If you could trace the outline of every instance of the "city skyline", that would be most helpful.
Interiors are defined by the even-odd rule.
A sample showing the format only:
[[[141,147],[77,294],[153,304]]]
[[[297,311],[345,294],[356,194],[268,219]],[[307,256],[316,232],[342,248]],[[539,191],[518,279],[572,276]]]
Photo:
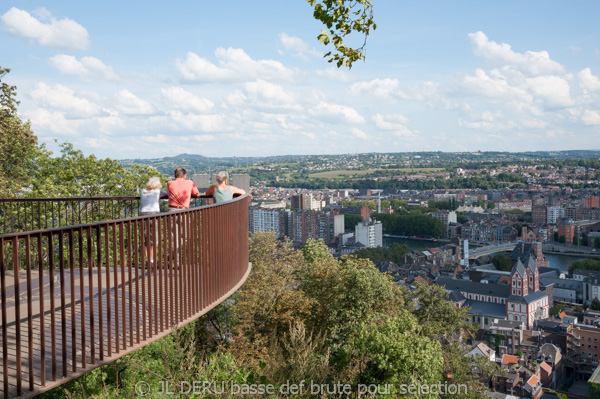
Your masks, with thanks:
[[[257,5],[236,1],[229,4],[181,2],[174,4],[151,2],[140,5],[109,2],[94,4],[60,1],[48,6],[39,1],[9,1],[0,8],[0,45],[4,50],[2,66],[13,69],[2,81],[17,86],[21,118],[30,120],[38,139],[56,151],[54,140],[70,142],[87,154],[118,159],[164,157],[188,152],[213,157],[423,151],[522,151],[596,149],[600,115],[600,50],[600,35],[595,18],[600,5],[590,1],[571,7],[559,2],[504,2],[501,8],[492,4],[448,4],[440,1],[424,4],[405,4],[389,1],[373,2],[377,29],[367,40],[366,62],[357,62],[351,70],[335,68],[321,56],[329,50],[315,39],[323,27],[312,18],[312,9],[305,1],[283,2],[271,0]],[[363,40],[355,35],[350,44]]]

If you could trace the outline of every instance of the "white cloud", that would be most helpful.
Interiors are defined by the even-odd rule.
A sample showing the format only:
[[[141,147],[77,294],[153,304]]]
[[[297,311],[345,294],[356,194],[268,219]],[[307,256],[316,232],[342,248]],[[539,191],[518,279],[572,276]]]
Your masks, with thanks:
[[[229,49],[217,48],[215,55],[218,61],[218,65],[214,64],[208,60],[200,57],[196,54],[192,52],[188,52],[185,60],[177,60],[176,65],[184,81],[191,83],[224,82],[243,81],[259,79],[272,80],[291,80],[294,74],[280,62],[272,60],[254,60],[241,49],[227,48]]]
[[[161,134],[150,136],[151,135],[143,136],[140,139],[143,141],[154,144],[167,144],[173,141],[172,137]]]
[[[79,60],[75,57],[69,55],[59,54],[49,59],[49,64],[64,74],[76,75],[82,78],[87,79],[96,77],[100,77],[109,80],[116,81],[120,79],[111,67],[107,66],[100,60],[94,57],[83,57]]]
[[[303,60],[308,60],[309,56],[314,57],[322,57],[322,54],[314,49],[315,48],[310,48],[306,42],[299,38],[290,36],[285,33],[280,33],[279,38],[281,43],[286,50],[292,51],[294,56],[299,58]]]
[[[328,80],[344,82],[351,82],[357,79],[350,73],[344,70],[334,67],[326,69],[317,69],[315,72],[316,75],[320,77]]]
[[[337,104],[329,103],[322,101],[315,107],[309,110],[309,114],[316,117],[324,120],[333,122],[340,121],[344,121],[350,123],[364,123],[365,119],[353,108],[348,106]]]
[[[395,95],[399,85],[398,79],[388,79],[390,78],[381,79],[377,78],[368,82],[364,81],[355,83],[350,87],[350,93],[354,94],[371,93],[378,97],[386,98],[390,98]]]
[[[408,119],[401,115],[387,115],[375,114],[372,118],[375,124],[379,129],[386,130],[396,130],[403,127],[403,125],[407,123]]]
[[[395,114],[385,115],[380,114],[376,114],[371,118],[375,124],[379,129],[390,132],[395,135],[400,136],[413,136],[412,132],[404,124],[408,123],[408,119],[402,115]]]
[[[177,111],[171,111],[168,115],[169,120],[175,123],[177,127],[188,131],[205,132],[213,132],[230,130],[230,126],[227,125],[223,117],[217,114],[203,115],[184,113]]]
[[[152,105],[146,101],[139,98],[129,91],[125,89],[115,93],[116,101],[115,108],[120,112],[127,115],[148,115],[154,112]]]
[[[38,83],[30,94],[33,99],[39,106],[51,108],[57,110],[64,111],[68,117],[75,118],[84,118],[94,116],[101,113],[101,108],[96,104],[92,103],[86,99],[76,96],[72,90],[62,85],[58,84],[51,86],[44,83]]]
[[[401,98],[408,100],[420,101],[441,100],[443,99],[440,90],[440,84],[435,82],[425,81],[403,90],[398,90],[397,95]]]
[[[162,88],[161,93],[172,108],[183,111],[187,111],[203,113],[209,111],[214,107],[214,103],[208,99],[200,98],[182,88],[182,87],[173,86],[166,88]]]
[[[567,81],[557,76],[540,76],[533,78],[527,79],[526,83],[528,88],[543,101],[546,106],[552,108],[556,108],[567,107],[573,105],[573,101],[570,95],[570,88]]]
[[[531,98],[526,91],[518,87],[513,87],[507,80],[496,73],[494,77],[490,76],[483,69],[477,68],[474,75],[466,76],[462,80],[461,85],[470,95],[480,95],[489,98],[497,98],[512,99],[516,98],[530,102]]]
[[[202,82],[225,81],[234,80],[235,74],[231,71],[217,66],[205,59],[192,52],[188,52],[185,61],[177,60],[176,64],[178,69],[181,74],[184,81],[191,82]]]
[[[41,17],[41,21],[26,11],[13,7],[0,17],[2,24],[2,29],[20,38],[28,39],[32,42],[44,46],[63,49],[74,50],[83,50],[89,47],[88,33],[86,29],[76,22],[68,18],[57,20],[47,10],[43,9],[38,10],[37,14]]]
[[[510,45],[505,43],[499,44],[490,40],[483,32],[479,31],[468,35],[474,48],[474,53],[492,62],[498,63],[502,65],[510,65],[515,67],[524,73],[533,76],[542,75],[561,74],[565,73],[564,67],[558,63],[550,59],[548,52],[544,51],[539,52],[527,51],[522,54],[513,51]]]
[[[294,95],[287,93],[282,86],[267,82],[263,80],[256,80],[258,81],[245,83],[244,87],[247,93],[252,97],[268,102],[270,106],[277,107],[284,107],[292,105],[296,102]]]
[[[580,71],[578,75],[580,87],[585,90],[590,91],[600,91],[600,79],[592,74],[590,68],[586,68]]]
[[[361,130],[357,128],[351,128],[351,133],[355,136],[359,138],[364,140],[368,139],[368,135]]]
[[[479,113],[475,112],[469,112],[465,118],[458,118],[458,125],[466,128],[492,131],[496,131],[505,129],[509,126],[512,126],[512,122],[508,121],[508,125],[502,124],[502,119],[503,115],[501,111],[497,111],[493,112],[489,111],[484,111]]]
[[[26,113],[26,115],[31,122],[33,128],[36,133],[42,131],[54,133],[60,136],[64,135],[73,136],[77,135],[80,122],[79,120],[68,120],[63,112],[51,112],[47,109],[39,108],[37,109]]]
[[[589,110],[585,110],[581,118],[582,122],[586,125],[600,125],[600,113],[596,111]]]

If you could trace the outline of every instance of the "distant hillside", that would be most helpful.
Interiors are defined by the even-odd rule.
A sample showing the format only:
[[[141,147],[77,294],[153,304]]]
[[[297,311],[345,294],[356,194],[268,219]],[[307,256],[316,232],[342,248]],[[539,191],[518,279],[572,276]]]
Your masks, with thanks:
[[[325,155],[292,155],[261,157],[208,157],[196,154],[182,154],[172,157],[168,157],[148,159],[125,159],[118,161],[126,166],[134,165],[151,166],[166,175],[171,175],[176,167],[184,167],[191,174],[225,169],[230,171],[234,170],[243,171],[258,165],[311,162],[327,160],[341,160],[345,158],[362,159],[381,157],[395,158],[400,162],[409,162],[413,165],[420,164],[439,164],[505,162],[517,161],[563,159],[567,160],[582,159],[600,159],[600,150],[570,150],[568,151],[503,152],[416,152],[394,153],[372,153]]]

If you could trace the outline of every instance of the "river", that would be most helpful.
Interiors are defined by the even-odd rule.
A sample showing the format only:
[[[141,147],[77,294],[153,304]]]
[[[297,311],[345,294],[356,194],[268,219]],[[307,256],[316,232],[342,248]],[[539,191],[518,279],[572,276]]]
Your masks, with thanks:
[[[403,244],[407,245],[410,249],[417,250],[441,246],[445,244],[444,242],[431,241],[427,240],[417,240],[383,237],[383,246],[388,247],[394,243]],[[544,254],[544,256],[548,259],[550,266],[558,269],[562,271],[567,272],[570,265],[575,261],[584,259],[584,258],[565,255]]]

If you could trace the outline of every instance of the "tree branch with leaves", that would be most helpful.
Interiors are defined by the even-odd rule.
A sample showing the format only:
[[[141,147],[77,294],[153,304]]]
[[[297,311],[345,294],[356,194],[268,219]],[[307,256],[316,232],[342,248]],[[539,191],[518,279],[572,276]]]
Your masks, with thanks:
[[[326,45],[332,44],[336,50],[327,52],[323,57],[329,57],[328,62],[335,62],[338,68],[344,66],[351,68],[355,61],[365,59],[366,44],[369,34],[377,28],[373,18],[373,8],[371,0],[306,0],[314,9],[313,15],[316,20],[320,21],[326,26],[327,30],[323,29],[321,33],[317,37],[320,42]],[[363,35],[363,41],[361,46],[354,48],[347,45],[344,40],[353,32]]]

